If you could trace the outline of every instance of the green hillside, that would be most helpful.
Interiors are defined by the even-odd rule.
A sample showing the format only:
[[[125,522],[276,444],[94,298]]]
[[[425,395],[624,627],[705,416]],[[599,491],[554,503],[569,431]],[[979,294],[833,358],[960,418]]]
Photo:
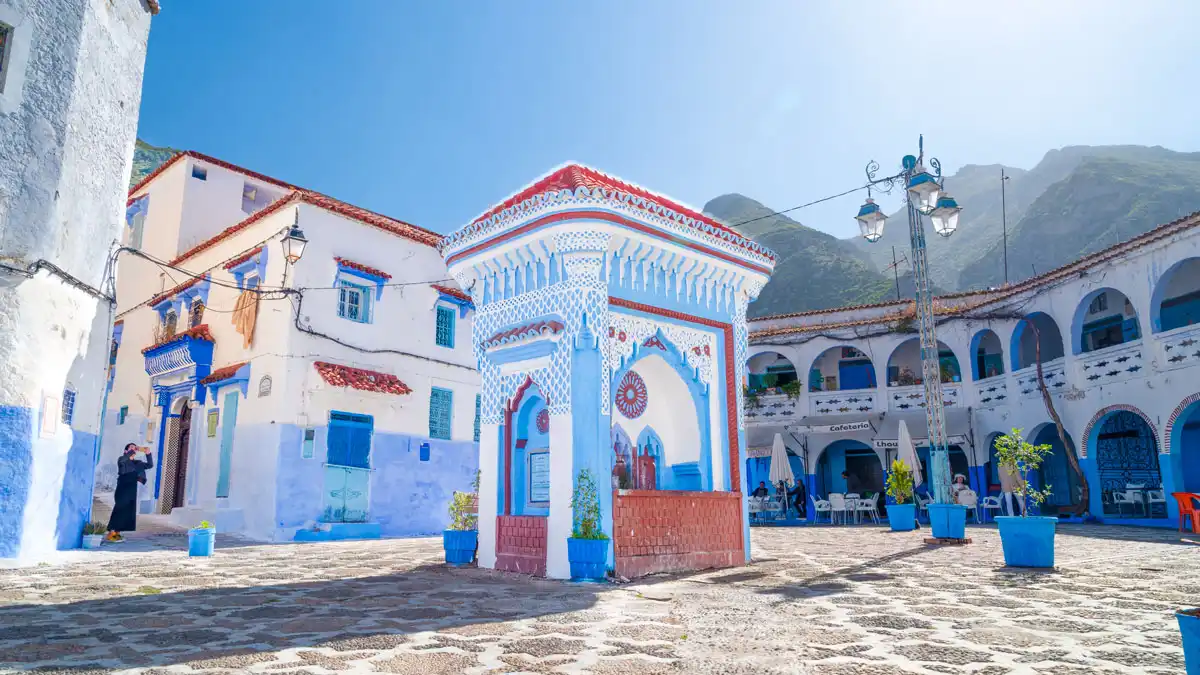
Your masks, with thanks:
[[[147,175],[178,152],[174,148],[153,146],[137,138],[135,145],[135,150],[132,170],[129,183],[130,187],[134,186]]]

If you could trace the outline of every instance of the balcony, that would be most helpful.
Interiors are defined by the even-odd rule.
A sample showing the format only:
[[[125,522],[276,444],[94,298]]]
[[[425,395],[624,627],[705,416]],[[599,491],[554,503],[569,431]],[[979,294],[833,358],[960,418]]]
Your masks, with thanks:
[[[1200,324],[1193,324],[1157,334],[1158,348],[1159,352],[1158,367],[1162,370],[1171,370],[1186,367],[1200,363]]]
[[[1013,377],[1016,384],[1018,398],[1037,398],[1041,396],[1038,386],[1038,382],[1036,364],[1014,372]],[[1042,364],[1044,378],[1048,389],[1052,392],[1058,391],[1067,386],[1067,379],[1065,369],[1064,358],[1059,358]]]
[[[809,392],[809,415],[816,415],[865,413],[872,411],[875,407],[877,396],[877,391],[873,389],[815,392]]]
[[[1010,397],[1008,391],[1008,378],[1004,375],[996,375],[985,379],[976,381],[975,386],[979,396],[979,408],[993,408],[1010,402]]]
[[[200,325],[165,339],[142,350],[144,356],[146,373],[152,377],[200,366],[204,368],[202,375],[206,375],[212,361],[214,341],[207,325]]]
[[[908,385],[904,386],[889,387],[887,392],[888,398],[888,410],[895,412],[910,411],[918,409],[924,409],[926,405],[924,385]],[[943,405],[948,408],[960,405],[962,398],[962,383],[941,383],[942,391]]]
[[[1079,385],[1083,387],[1091,387],[1113,383],[1144,375],[1144,347],[1141,340],[1113,346],[1082,354],[1076,358]]]
[[[786,423],[795,421],[800,418],[799,399],[792,399],[784,394],[772,394],[758,393],[758,405],[746,405],[745,416],[748,423]]]

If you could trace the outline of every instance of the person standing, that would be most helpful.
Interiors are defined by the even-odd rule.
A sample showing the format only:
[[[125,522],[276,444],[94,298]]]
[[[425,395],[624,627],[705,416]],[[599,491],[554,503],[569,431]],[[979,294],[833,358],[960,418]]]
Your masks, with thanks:
[[[118,460],[118,478],[114,496],[114,505],[107,528],[106,540],[114,543],[124,541],[121,532],[136,531],[136,524],[138,485],[147,483],[146,471],[153,468],[153,459],[148,450],[142,450],[145,454],[145,461],[134,459],[140,450],[136,444],[130,443],[125,446],[122,456]]]
[[[1014,494],[1017,483],[1021,480],[1019,475],[1015,470],[1011,471],[1000,465],[998,470],[1003,500],[1005,502],[1008,515],[1015,517],[1016,513],[1013,505],[1014,497],[1020,509],[1021,515],[1025,515],[1026,507],[1024,498]]]

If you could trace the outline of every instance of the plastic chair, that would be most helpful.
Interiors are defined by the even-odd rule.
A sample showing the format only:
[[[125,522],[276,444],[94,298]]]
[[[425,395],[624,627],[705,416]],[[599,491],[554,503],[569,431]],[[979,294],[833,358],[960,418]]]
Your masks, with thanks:
[[[1200,534],[1200,499],[1200,494],[1181,492],[1176,492],[1171,495],[1177,500],[1179,509],[1179,521],[1178,528],[1180,533],[1184,532],[1184,523],[1190,520],[1191,524],[1191,532]]]
[[[1118,508],[1118,513],[1123,513],[1122,507],[1127,504],[1139,508],[1144,508],[1144,504],[1135,490],[1128,490],[1123,492],[1115,490],[1112,494],[1113,502]]]
[[[926,522],[928,522],[928,513],[927,506],[934,501],[932,497],[923,497],[919,495],[914,495],[914,499],[917,505],[918,517],[924,512]]]
[[[1002,511],[1001,497],[997,496],[989,496],[983,498],[980,503],[980,506],[983,510],[985,520],[987,520],[989,511]],[[992,515],[990,519],[994,520],[996,516]]]
[[[856,499],[854,509],[856,517],[856,521],[859,514],[865,514],[871,518],[875,524],[879,524],[878,509],[878,505],[880,494],[876,493],[872,499]]]
[[[826,513],[832,525],[832,514],[830,501],[824,500],[820,500],[810,495],[810,499],[813,503],[815,518],[815,522],[819,523],[821,513]]]
[[[828,496],[831,507],[831,523],[834,522],[834,518],[839,514],[841,515],[842,524],[846,524],[847,502],[844,494],[838,493],[832,493]]]
[[[978,497],[974,490],[966,489],[959,492],[957,496],[956,503],[967,507],[969,512],[974,516],[976,524],[979,520],[978,505],[977,507]]]
[[[853,514],[856,525],[858,521],[857,505],[860,500],[860,493],[845,493],[844,496],[846,503],[846,510],[848,514]]]
[[[1147,498],[1148,510],[1147,516],[1150,517],[1154,514],[1156,504],[1161,504],[1165,515],[1166,507],[1165,490],[1161,489],[1148,490],[1146,494]]]

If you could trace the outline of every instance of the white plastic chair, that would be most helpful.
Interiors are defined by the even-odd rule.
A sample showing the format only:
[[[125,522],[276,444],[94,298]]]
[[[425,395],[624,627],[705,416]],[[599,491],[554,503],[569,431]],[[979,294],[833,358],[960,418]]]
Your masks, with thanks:
[[[815,518],[815,522],[819,523],[820,516],[822,513],[826,513],[832,525],[832,516],[831,505],[829,501],[817,499],[810,495],[810,499],[813,503]]]
[[[855,509],[856,521],[859,514],[865,514],[871,518],[875,524],[879,524],[878,511],[878,502],[881,494],[877,493],[870,499],[857,499],[855,503]]]
[[[980,503],[980,506],[983,510],[985,520],[989,518],[989,511],[1002,511],[1001,497],[997,496],[989,496],[983,498]],[[991,515],[990,517],[993,521],[996,515]]]
[[[1156,504],[1162,504],[1165,515],[1167,506],[1166,508],[1165,490],[1161,489],[1156,490],[1149,490],[1147,493],[1147,500],[1149,507],[1148,517],[1152,515]]]
[[[973,490],[968,489],[959,491],[956,501],[959,505],[967,506],[968,511],[974,516],[976,524],[979,522],[978,501],[978,496]]]
[[[933,501],[933,497],[922,497],[919,495],[914,495],[915,502],[917,503],[918,517],[924,511],[927,519],[928,519],[927,507]]]
[[[829,501],[831,508],[831,523],[834,523],[837,515],[841,515],[842,524],[846,524],[847,504],[845,495],[840,493],[831,493],[829,496]]]
[[[856,525],[858,521],[857,504],[860,499],[859,493],[845,493],[844,496],[846,504],[846,510],[848,514],[853,514]]]
[[[1127,504],[1139,508],[1144,508],[1144,505],[1137,492],[1133,490],[1128,490],[1123,492],[1115,491],[1112,494],[1113,502],[1118,508],[1118,513],[1123,513],[1122,507]]]

